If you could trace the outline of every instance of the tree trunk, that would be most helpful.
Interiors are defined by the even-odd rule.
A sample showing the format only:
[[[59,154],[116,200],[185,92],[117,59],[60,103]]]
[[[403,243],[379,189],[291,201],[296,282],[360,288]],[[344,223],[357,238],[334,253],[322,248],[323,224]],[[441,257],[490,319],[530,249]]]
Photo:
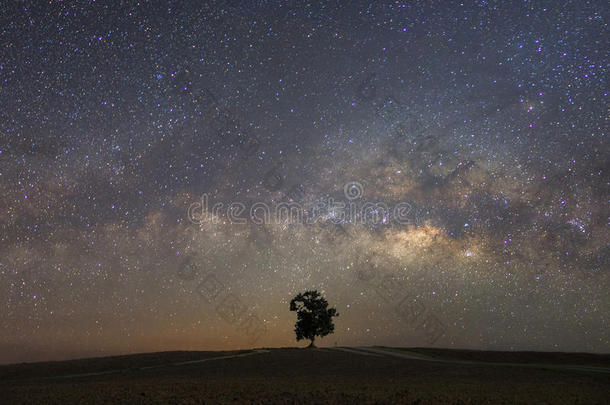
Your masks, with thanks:
[[[310,346],[309,344],[308,348],[316,348],[315,343],[314,345],[315,338],[310,339],[311,341]]]

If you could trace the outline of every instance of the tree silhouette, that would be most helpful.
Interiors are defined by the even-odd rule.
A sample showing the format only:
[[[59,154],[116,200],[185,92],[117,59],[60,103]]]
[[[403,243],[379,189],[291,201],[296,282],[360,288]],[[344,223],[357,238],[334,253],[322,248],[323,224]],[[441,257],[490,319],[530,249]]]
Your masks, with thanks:
[[[323,298],[319,292],[315,290],[310,290],[299,294],[290,301],[290,311],[297,311],[297,321],[295,324],[295,330],[297,341],[307,339],[311,341],[310,347],[315,347],[314,343],[316,335],[322,337],[334,332],[334,326],[332,318],[339,315],[335,308],[328,308],[328,302]]]

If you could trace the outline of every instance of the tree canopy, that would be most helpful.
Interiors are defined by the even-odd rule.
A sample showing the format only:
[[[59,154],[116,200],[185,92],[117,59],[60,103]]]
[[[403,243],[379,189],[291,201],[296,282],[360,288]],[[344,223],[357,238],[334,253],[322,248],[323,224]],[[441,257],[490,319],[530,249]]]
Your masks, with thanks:
[[[332,318],[339,315],[335,308],[328,308],[328,301],[316,290],[311,290],[300,293],[291,300],[290,305],[290,311],[296,311],[297,315],[297,321],[295,324],[295,330],[297,341],[307,339],[311,341],[310,347],[315,347],[314,343],[316,336],[323,337],[334,332],[334,324]]]

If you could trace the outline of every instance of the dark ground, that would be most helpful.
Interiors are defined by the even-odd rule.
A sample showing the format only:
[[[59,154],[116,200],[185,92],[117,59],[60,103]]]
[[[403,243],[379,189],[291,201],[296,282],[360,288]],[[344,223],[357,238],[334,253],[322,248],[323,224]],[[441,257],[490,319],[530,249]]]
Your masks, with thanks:
[[[330,349],[296,349],[286,348],[255,352],[170,352],[55,362],[21,364],[0,366],[0,402],[10,404],[39,403],[171,403],[199,404],[204,403],[426,403],[493,404],[504,403],[607,404],[610,397],[610,355],[520,352],[494,352],[430,349],[384,349],[451,361],[434,362],[392,357],[388,355],[369,355]],[[177,362],[224,357],[197,363],[176,365]],[[529,363],[529,365],[505,365],[496,363]],[[106,372],[106,374],[73,376],[78,374]],[[601,367],[598,371],[585,370],[591,366]],[[483,361],[489,364],[467,363],[463,362]],[[571,369],[575,364],[584,369]],[[541,363],[550,364],[547,369]]]

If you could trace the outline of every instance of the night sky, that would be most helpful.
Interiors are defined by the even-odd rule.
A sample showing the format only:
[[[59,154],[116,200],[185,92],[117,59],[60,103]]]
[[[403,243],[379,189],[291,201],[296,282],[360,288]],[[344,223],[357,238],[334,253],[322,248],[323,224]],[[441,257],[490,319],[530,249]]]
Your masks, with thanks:
[[[318,289],[339,312],[334,334],[316,342],[322,345],[395,345],[510,350],[610,351],[610,209],[610,152],[608,144],[608,4],[604,1],[327,1],[226,1],[5,1],[0,4],[0,357],[1,363],[167,350],[213,350],[297,345],[289,300],[303,290]]]

